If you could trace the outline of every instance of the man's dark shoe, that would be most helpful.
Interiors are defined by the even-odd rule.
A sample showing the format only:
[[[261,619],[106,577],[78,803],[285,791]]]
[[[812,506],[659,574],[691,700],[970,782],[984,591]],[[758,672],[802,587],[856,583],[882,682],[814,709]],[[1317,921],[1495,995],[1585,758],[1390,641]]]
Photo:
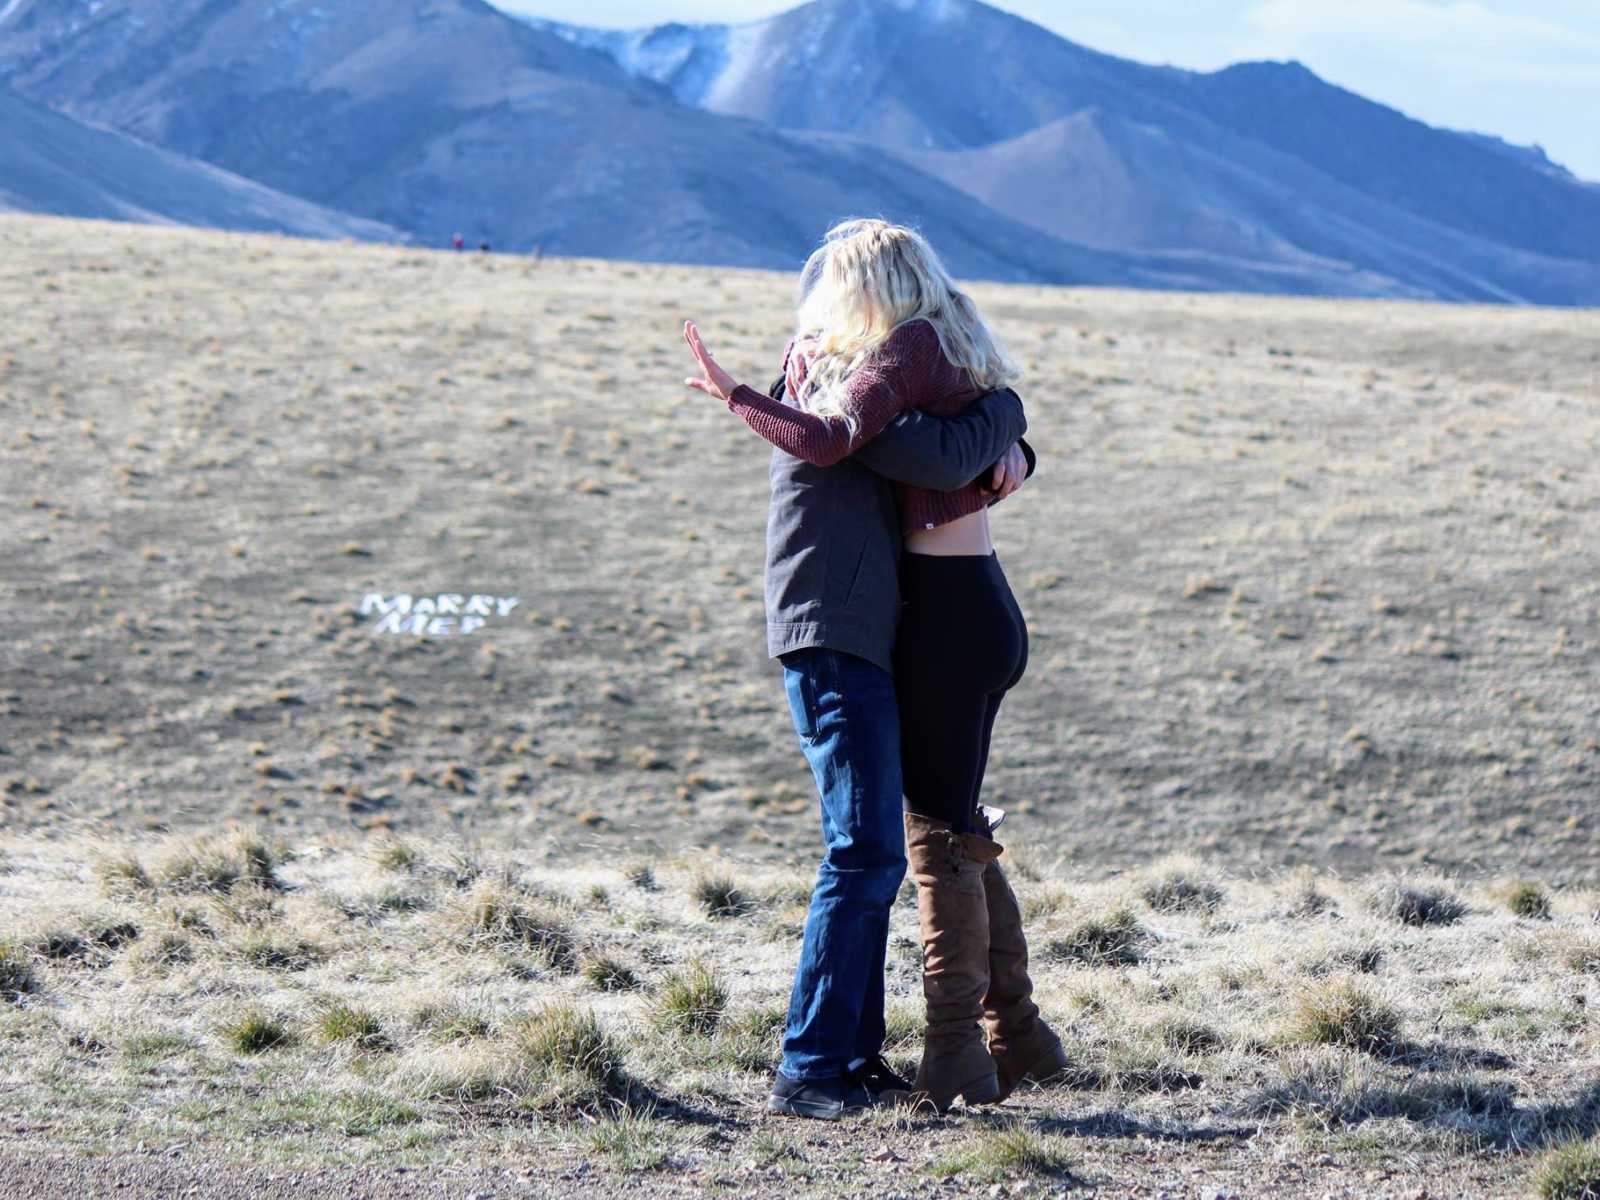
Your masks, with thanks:
[[[864,1091],[872,1099],[867,1103],[856,1105],[847,1100],[847,1107],[868,1107],[895,1102],[913,1091],[913,1082],[897,1075],[881,1054],[846,1075],[846,1083],[855,1091]]]
[[[840,1118],[845,1111],[847,1090],[845,1080],[837,1079],[810,1082],[793,1079],[778,1071],[767,1106],[771,1112],[810,1118],[831,1120]]]

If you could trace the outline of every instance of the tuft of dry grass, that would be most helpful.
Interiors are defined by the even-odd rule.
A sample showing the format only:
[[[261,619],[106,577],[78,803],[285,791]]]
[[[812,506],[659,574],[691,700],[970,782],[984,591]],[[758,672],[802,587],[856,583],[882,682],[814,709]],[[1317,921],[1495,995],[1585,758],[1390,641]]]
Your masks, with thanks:
[[[81,961],[89,955],[90,945],[87,940],[72,930],[57,928],[50,928],[34,935],[25,942],[25,948],[34,955],[51,962]]]
[[[340,912],[349,919],[375,924],[395,916],[402,916],[426,910],[434,906],[434,897],[427,892],[389,885],[361,895],[341,898],[335,903]]]
[[[424,862],[417,848],[407,841],[397,839],[386,843],[380,847],[375,855],[375,862],[381,869],[395,873],[409,873],[418,869]]]
[[[138,940],[141,934],[139,926],[133,922],[115,917],[96,918],[92,917],[83,925],[84,933],[92,945],[106,951],[114,952]]]
[[[753,903],[729,875],[702,875],[694,882],[691,894],[707,915],[713,918],[731,918],[745,915],[753,909]]]
[[[1396,1010],[1363,988],[1350,977],[1332,979],[1303,990],[1297,999],[1285,1030],[1286,1041],[1302,1044],[1340,1046],[1375,1054],[1392,1051],[1400,1044],[1402,1019]]]
[[[1171,1050],[1186,1054],[1204,1054],[1220,1049],[1225,1043],[1224,1038],[1210,1025],[1195,1018],[1176,1016],[1165,1019],[1157,1024],[1154,1031],[1162,1044]]]
[[[714,970],[704,962],[694,961],[684,968],[669,974],[662,984],[657,997],[653,1016],[657,1025],[666,1030],[692,1034],[711,1034],[716,1030],[726,1009],[729,997],[726,986]]]
[[[38,991],[38,983],[29,954],[23,947],[14,941],[0,941],[0,1000],[15,1002],[23,996]]]
[[[149,870],[133,851],[120,851],[95,863],[95,873],[107,895],[120,899],[148,898],[152,893],[226,893],[241,884],[274,891],[281,887],[276,873],[282,853],[273,847],[262,836],[247,829],[236,828],[220,835],[203,835],[169,846],[154,868]]]
[[[1050,1082],[1075,1090],[1115,1092],[1130,1095],[1153,1095],[1174,1093],[1201,1087],[1206,1079],[1184,1062],[1175,1060],[1140,1039],[1133,1031],[1129,1030],[1126,1035],[1108,1035],[1072,1043],[1067,1046],[1069,1065]]]
[[[122,852],[96,862],[94,870],[106,895],[118,899],[135,898],[151,890],[153,885],[146,868],[133,852]]]
[[[487,1039],[494,1035],[497,1025],[494,1014],[484,1007],[456,1000],[440,1002],[431,1000],[418,1006],[410,1017],[411,1024],[439,1044],[461,1043]]]
[[[331,952],[325,944],[309,938],[273,932],[251,932],[236,943],[235,951],[242,960],[260,969],[290,972],[304,971],[327,960]]]
[[[1543,1200],[1600,1200],[1600,1137],[1586,1140],[1574,1140],[1551,1148],[1537,1160],[1531,1174],[1534,1193]]]
[[[1327,1130],[1373,1121],[1396,1119],[1515,1142],[1527,1132],[1519,1126],[1514,1090],[1505,1083],[1457,1073],[1425,1074],[1410,1072],[1397,1078],[1387,1078],[1371,1058],[1346,1048],[1322,1047],[1285,1058],[1278,1079],[1258,1089],[1231,1108],[1235,1113],[1253,1118],[1286,1117],[1314,1123]]]
[[[1020,1122],[1012,1122],[998,1129],[981,1134],[975,1144],[959,1154],[937,1160],[929,1169],[934,1176],[971,1178],[974,1182],[993,1183],[998,1189],[1004,1179],[1046,1178],[1060,1182],[1071,1176],[1075,1160],[1069,1150],[1067,1140],[1058,1134],[1036,1132]]]
[[[1517,881],[1506,890],[1504,898],[1507,908],[1518,917],[1531,920],[1549,920],[1552,916],[1552,904],[1549,894],[1538,884],[1528,881]]]
[[[1119,907],[1105,914],[1085,919],[1063,936],[1053,939],[1046,945],[1046,954],[1056,959],[1077,962],[1090,966],[1132,966],[1142,961],[1144,949],[1154,938],[1130,909]]]
[[[613,955],[601,952],[590,955],[583,961],[582,974],[587,982],[598,990],[606,992],[625,992],[638,990],[642,985],[640,978],[629,965]]]
[[[191,963],[196,959],[195,938],[181,930],[163,930],[138,942],[123,959],[131,976],[137,980],[147,976],[158,977],[173,968]]]
[[[618,1169],[628,1172],[657,1170],[669,1164],[676,1139],[668,1126],[656,1117],[652,1106],[637,1111],[625,1107],[601,1117],[587,1129],[583,1140],[590,1150],[608,1160]]]
[[[328,1003],[316,1017],[314,1027],[320,1041],[329,1044],[348,1044],[360,1050],[377,1051],[391,1049],[393,1044],[385,1032],[378,1016],[370,1010],[342,1000],[335,1000]]]
[[[280,886],[276,873],[278,856],[262,837],[247,830],[235,830],[221,838],[199,837],[173,850],[158,864],[152,877],[156,888],[178,892],[227,892],[240,883],[276,891]]]
[[[552,1001],[535,1010],[511,1016],[501,1026],[484,1030],[481,1037],[434,1037],[432,1045],[413,1047],[401,1056],[389,1078],[403,1093],[464,1103],[487,1103],[549,1114],[602,1114],[632,1103],[635,1085],[627,1072],[620,1045],[601,1027],[594,1013],[561,1001]],[[441,1029],[457,1023],[448,1017]]]
[[[1390,879],[1373,886],[1367,894],[1367,906],[1375,914],[1415,927],[1451,925],[1461,920],[1468,912],[1468,906],[1453,892],[1441,885],[1414,882],[1403,879]]]
[[[1031,891],[1021,898],[1021,909],[1025,925],[1031,927],[1036,923],[1045,921],[1058,915],[1070,904],[1070,897],[1060,889],[1050,889],[1045,891],[1035,892]]]
[[[539,956],[553,969],[566,972],[576,970],[578,963],[577,940],[568,921],[546,902],[498,880],[484,880],[474,885],[458,909],[457,926],[461,938],[469,945],[526,950]]]
[[[219,1025],[218,1032],[225,1044],[238,1053],[252,1055],[287,1046],[293,1040],[289,1028],[283,1020],[258,1007],[253,1006]]]
[[[573,1076],[590,1082],[607,1097],[620,1098],[627,1094],[630,1083],[624,1064],[624,1056],[617,1042],[603,1030],[593,1012],[562,1003],[552,1003],[512,1022],[507,1029],[510,1041],[529,1063],[552,1077]]]
[[[645,892],[654,892],[660,890],[652,866],[647,863],[635,863],[629,865],[624,872],[624,877],[629,884]]]
[[[1334,900],[1321,886],[1313,874],[1304,869],[1293,874],[1288,882],[1286,894],[1287,902],[1285,915],[1292,919],[1302,920],[1320,917],[1336,912],[1337,907]]]
[[[1586,940],[1567,951],[1563,959],[1569,969],[1580,974],[1600,975],[1600,940]]]
[[[1163,913],[1213,913],[1223,905],[1227,895],[1219,885],[1205,876],[1196,864],[1183,860],[1177,860],[1158,867],[1156,873],[1139,888],[1139,896],[1152,910]]]

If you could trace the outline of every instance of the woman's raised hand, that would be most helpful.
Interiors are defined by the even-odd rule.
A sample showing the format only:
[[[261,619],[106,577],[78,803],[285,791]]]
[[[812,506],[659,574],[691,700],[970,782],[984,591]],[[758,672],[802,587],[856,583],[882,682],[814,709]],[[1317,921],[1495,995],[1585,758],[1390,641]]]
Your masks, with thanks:
[[[691,320],[685,323],[684,336],[701,369],[702,377],[690,377],[685,380],[686,386],[697,389],[726,402],[738,385],[734,379],[720,367],[704,344],[695,323]]]

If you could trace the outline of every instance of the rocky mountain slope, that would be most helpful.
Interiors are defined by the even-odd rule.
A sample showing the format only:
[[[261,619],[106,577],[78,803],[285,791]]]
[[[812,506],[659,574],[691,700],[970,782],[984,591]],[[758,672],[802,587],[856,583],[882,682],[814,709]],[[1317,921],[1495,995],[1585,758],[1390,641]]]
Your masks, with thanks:
[[[604,52],[634,76],[658,82],[687,104],[788,129],[826,132],[866,140],[961,188],[1001,213],[1050,233],[1110,250],[1181,253],[1288,266],[1313,260],[1387,274],[1398,283],[1444,298],[1600,304],[1600,189],[1574,178],[1539,153],[1480,136],[1437,129],[1324,82],[1298,63],[1251,63],[1208,74],[1140,64],[1098,53],[976,0],[817,0],[766,20],[740,26],[674,24],[622,33],[546,24],[574,45]]]
[[[393,227],[328,209],[176,153],[159,149],[117,132],[91,127],[0,89],[0,210],[286,233],[308,237],[403,241],[408,236]]]

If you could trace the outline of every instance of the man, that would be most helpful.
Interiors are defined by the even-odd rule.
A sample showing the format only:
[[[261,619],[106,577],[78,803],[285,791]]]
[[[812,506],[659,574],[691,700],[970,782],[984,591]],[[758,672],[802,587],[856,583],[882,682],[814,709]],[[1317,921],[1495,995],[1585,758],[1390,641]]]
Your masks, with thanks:
[[[1027,427],[1019,397],[1010,389],[985,395],[955,418],[939,419],[908,411],[850,458],[822,469],[775,450],[772,457],[765,588],[769,655],[782,661],[791,714],[820,793],[825,852],[812,896],[786,1022],[781,1062],[768,1105],[775,1112],[828,1119],[912,1087],[884,1062],[884,970],[890,911],[906,869],[898,715],[890,657],[900,610],[898,582],[901,537],[892,481],[950,491],[986,474],[997,501],[1013,493],[1034,470],[1033,455],[1020,440]],[[784,399],[781,378],[769,393]]]

